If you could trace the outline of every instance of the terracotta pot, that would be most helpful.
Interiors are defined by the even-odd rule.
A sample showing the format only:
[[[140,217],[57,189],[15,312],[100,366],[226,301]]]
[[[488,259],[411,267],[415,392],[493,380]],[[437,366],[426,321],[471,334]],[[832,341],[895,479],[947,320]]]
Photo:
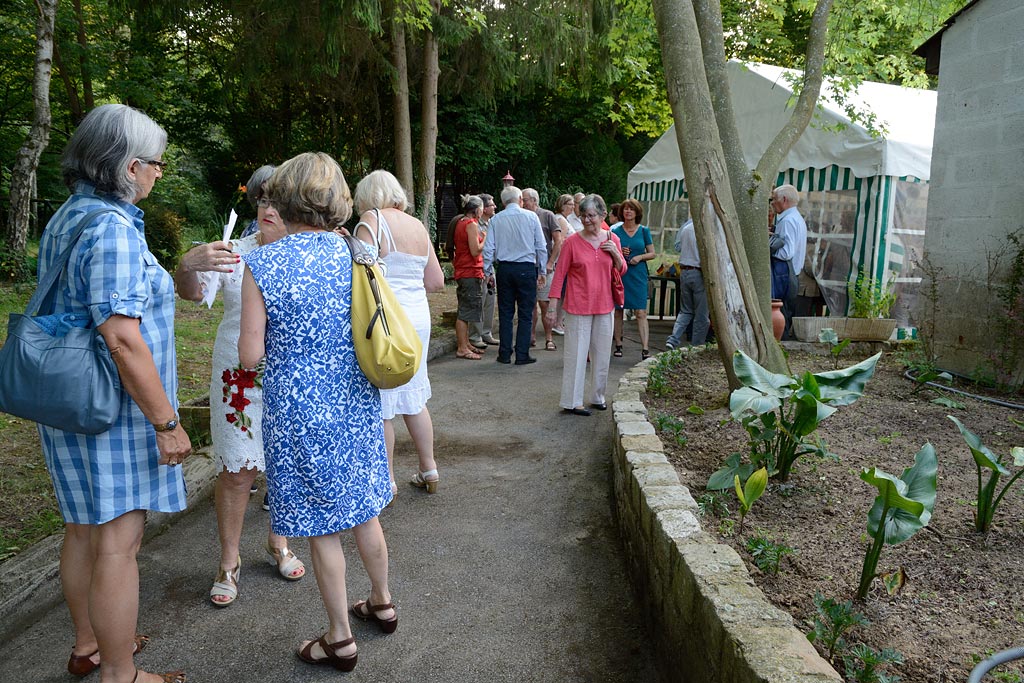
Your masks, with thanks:
[[[782,310],[783,300],[773,299],[771,303],[772,307],[772,323],[774,336],[777,341],[781,341],[785,328],[785,318]]]

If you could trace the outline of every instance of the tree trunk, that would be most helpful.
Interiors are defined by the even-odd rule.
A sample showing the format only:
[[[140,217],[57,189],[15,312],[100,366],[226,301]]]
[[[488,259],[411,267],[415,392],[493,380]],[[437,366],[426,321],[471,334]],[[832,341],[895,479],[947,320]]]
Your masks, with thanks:
[[[393,86],[395,165],[397,178],[404,188],[411,202],[415,201],[411,132],[411,123],[409,103],[409,85],[405,27],[396,8],[392,4],[391,33],[390,31],[392,65],[395,70],[395,80]],[[409,210],[415,211],[414,203]]]
[[[423,67],[423,75],[421,89],[421,126],[420,173],[418,190],[420,219],[430,229],[429,217],[434,201],[434,190],[437,136],[438,132],[437,120],[439,65],[439,50],[437,38],[431,29],[424,32]],[[429,0],[435,17],[440,8],[440,0]]]
[[[91,66],[89,60],[89,49],[81,0],[74,0],[73,3],[77,27],[77,39],[80,50],[80,59],[81,77],[83,92],[83,98],[86,110],[91,111],[95,106],[91,74]]]
[[[38,15],[36,27],[36,53],[33,86],[34,117],[28,137],[18,152],[12,172],[10,192],[10,211],[6,237],[8,247],[16,253],[24,252],[26,245],[35,173],[41,156],[48,143],[51,121],[49,98],[49,89],[52,65],[54,24],[58,0],[37,0]]]
[[[785,359],[773,336],[769,317],[764,314],[744,249],[736,208],[705,70],[697,21],[692,4],[675,0],[655,0],[653,4],[660,37],[669,101],[672,108],[700,255],[704,280],[723,363],[729,379],[730,388],[738,387],[739,383],[732,368],[732,355],[738,348],[768,368],[777,371],[786,370]]]
[[[55,37],[53,48],[53,63],[56,68],[57,73],[64,86],[68,99],[68,106],[72,124],[75,126],[83,119],[85,115],[78,92],[77,87],[71,77],[70,71],[62,58],[59,40]]]
[[[783,160],[811,120],[821,88],[828,17],[834,0],[818,0],[812,16],[807,47],[804,81],[792,115],[763,154],[754,171],[748,166],[741,144],[732,107],[724,48],[720,1],[707,0],[695,6],[703,54],[703,58],[733,195],[742,231],[744,248],[749,263],[754,284],[761,293],[770,291],[771,283],[767,225],[767,201]],[[770,297],[761,297],[762,314],[770,320]]]

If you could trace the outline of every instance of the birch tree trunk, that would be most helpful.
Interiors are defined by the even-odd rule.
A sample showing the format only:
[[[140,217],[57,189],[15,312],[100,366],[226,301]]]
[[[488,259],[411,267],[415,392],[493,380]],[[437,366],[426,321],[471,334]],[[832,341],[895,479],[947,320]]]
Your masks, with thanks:
[[[33,121],[28,137],[17,154],[11,176],[9,220],[5,237],[8,247],[16,253],[24,252],[26,245],[35,174],[41,156],[48,143],[51,121],[49,90],[52,66],[54,24],[58,0],[36,0],[39,13],[36,25],[36,50],[33,85],[33,98],[34,110]]]
[[[423,74],[421,88],[421,121],[420,170],[418,190],[420,218],[424,225],[430,227],[429,218],[434,199],[436,152],[438,129],[437,119],[438,107],[439,52],[438,42],[431,27],[424,32],[423,61]],[[440,9],[440,0],[430,0],[433,15],[437,15]]]
[[[405,26],[399,15],[397,7],[393,3],[390,36],[392,65],[396,72],[393,90],[395,157],[396,176],[405,189],[411,203],[415,201],[409,96],[409,84]],[[415,211],[415,205],[411,204],[410,211]]]
[[[669,100],[673,113],[702,266],[702,272],[718,340],[718,346],[731,388],[740,386],[731,365],[735,350],[742,350],[767,368],[777,371],[786,370],[785,359],[773,336],[771,325],[760,303],[761,296],[752,277],[745,250],[705,67],[696,17],[692,2],[676,0],[654,0],[653,5],[659,32]]]

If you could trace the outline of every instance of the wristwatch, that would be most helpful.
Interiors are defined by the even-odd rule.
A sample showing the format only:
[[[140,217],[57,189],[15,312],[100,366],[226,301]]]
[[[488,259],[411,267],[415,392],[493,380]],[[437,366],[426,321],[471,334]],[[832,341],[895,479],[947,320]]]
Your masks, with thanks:
[[[166,422],[167,423],[155,424],[153,425],[155,432],[164,432],[171,431],[178,427],[179,423],[178,415],[175,415],[174,418]]]

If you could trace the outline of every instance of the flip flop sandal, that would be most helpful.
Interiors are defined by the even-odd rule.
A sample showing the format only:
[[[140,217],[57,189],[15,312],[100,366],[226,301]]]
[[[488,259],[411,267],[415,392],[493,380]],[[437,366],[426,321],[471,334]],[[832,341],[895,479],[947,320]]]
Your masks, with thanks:
[[[306,573],[304,563],[286,547],[282,549],[274,548],[269,545],[264,546],[270,556],[266,559],[270,564],[276,566],[280,575],[285,579],[291,581],[297,581],[304,577]],[[301,573],[295,575],[294,571],[301,569]]]
[[[616,345],[613,354],[614,357],[618,357],[619,358],[623,357],[623,353],[622,348],[624,348],[620,345]]]
[[[391,602],[380,605],[372,605],[368,600],[355,603],[351,608],[351,613],[358,618],[365,621],[372,621],[376,622],[383,633],[387,634],[394,633],[397,627],[398,620],[397,613],[392,619],[386,620],[380,618],[377,613],[390,609],[395,610],[395,605]]]
[[[481,360],[482,356],[479,354],[472,352],[468,352],[464,354],[456,354],[457,358],[469,360]]]
[[[237,598],[238,592],[237,583],[239,578],[241,561],[239,556],[238,562],[234,570],[228,570],[220,569],[217,579],[211,588],[209,596],[212,604],[217,607],[225,607],[233,603]],[[224,597],[228,600],[219,601],[212,599],[216,597]]]
[[[549,340],[550,341],[547,341],[545,345],[545,349],[549,351],[553,351],[557,350],[557,347],[553,341]]]
[[[98,649],[91,653],[84,655],[76,655],[72,652],[68,661],[67,668],[70,673],[76,676],[83,677],[91,673],[101,666],[101,662],[93,662],[91,658],[95,656],[99,653]],[[150,640],[148,636],[137,634],[134,640],[133,656],[137,654],[143,650]]]

